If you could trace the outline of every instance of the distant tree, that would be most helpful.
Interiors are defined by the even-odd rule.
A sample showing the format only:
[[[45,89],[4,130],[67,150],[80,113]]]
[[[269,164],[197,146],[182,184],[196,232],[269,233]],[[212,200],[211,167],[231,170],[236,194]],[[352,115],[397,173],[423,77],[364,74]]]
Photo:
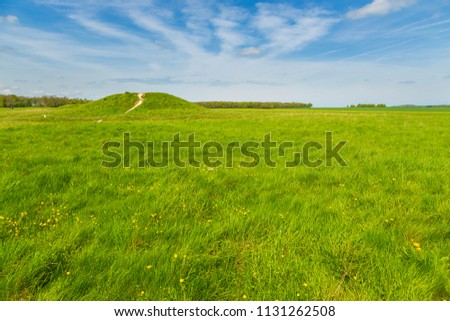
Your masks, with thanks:
[[[248,108],[271,109],[295,108],[311,108],[313,105],[310,103],[302,103],[294,102],[290,103],[272,102],[235,102],[213,101],[208,102],[197,102],[196,104],[203,106],[207,108]]]
[[[356,105],[350,105],[347,107],[352,108],[383,108],[387,106],[384,104],[358,104]]]
[[[85,99],[72,99],[65,97],[48,96],[36,97],[28,97],[12,95],[0,95],[0,107],[12,108],[13,107],[57,107],[69,104],[79,104],[89,102]]]

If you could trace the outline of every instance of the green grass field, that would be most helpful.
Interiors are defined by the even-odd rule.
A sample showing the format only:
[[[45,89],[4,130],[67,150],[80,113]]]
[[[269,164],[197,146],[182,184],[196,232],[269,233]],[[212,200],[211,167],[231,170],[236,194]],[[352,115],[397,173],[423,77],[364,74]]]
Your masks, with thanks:
[[[0,110],[0,242],[0,300],[450,300],[450,114],[449,110],[351,110],[347,109],[277,110],[241,110],[205,109],[171,97],[148,93],[142,106],[125,115],[137,100],[136,94],[124,94],[80,106],[31,109]],[[316,167],[270,168],[262,164],[253,168],[195,167],[138,168],[135,154],[131,168],[103,168],[102,146],[107,141],[121,141],[124,132],[130,132],[133,140],[162,142],[170,140],[176,132],[184,139],[192,132],[202,142],[215,140],[224,144],[234,141],[260,141],[270,132],[274,141],[295,141],[298,146],[310,141],[323,142],[326,131],[332,131],[334,140],[348,140],[341,153],[349,166]]]

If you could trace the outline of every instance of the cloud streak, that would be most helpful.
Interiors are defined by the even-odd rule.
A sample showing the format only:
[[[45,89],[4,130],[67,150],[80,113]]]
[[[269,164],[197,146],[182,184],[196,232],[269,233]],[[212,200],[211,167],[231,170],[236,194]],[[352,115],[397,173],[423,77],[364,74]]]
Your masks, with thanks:
[[[153,15],[144,13],[138,10],[129,10],[128,15],[132,20],[135,25],[150,32],[161,36],[174,47],[183,52],[191,56],[199,56],[204,54],[204,51],[184,32],[171,27],[164,23],[157,17]]]
[[[222,52],[229,53],[236,53],[237,49],[247,44],[252,41],[250,36],[241,31],[243,29],[242,25],[247,18],[248,12],[242,8],[234,7],[229,7],[221,6],[219,15],[211,20],[215,29],[215,34],[220,42],[220,45]]]
[[[103,36],[117,39],[128,42],[130,41],[139,42],[143,41],[143,39],[135,36],[132,34],[124,31],[119,28],[89,18],[83,15],[79,14],[70,14],[68,17],[73,20],[80,25],[88,30]]]
[[[416,3],[416,0],[373,0],[372,2],[360,8],[349,11],[346,16],[351,19],[361,19],[372,16],[382,15],[386,15],[400,10],[411,6]]]
[[[329,12],[318,9],[306,10],[297,9],[289,5],[279,4],[272,4],[258,3],[258,11],[254,19],[253,24],[258,31],[262,33],[267,42],[262,46],[265,50],[270,51],[275,54],[280,54],[302,49],[307,45],[318,40],[327,34],[332,26],[340,20],[332,16]]]

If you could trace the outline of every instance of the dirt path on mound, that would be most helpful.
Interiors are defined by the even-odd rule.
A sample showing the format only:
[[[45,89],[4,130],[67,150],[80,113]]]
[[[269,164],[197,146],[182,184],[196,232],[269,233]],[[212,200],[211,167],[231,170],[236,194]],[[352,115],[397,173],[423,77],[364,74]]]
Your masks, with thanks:
[[[142,104],[144,100],[143,98],[144,94],[142,93],[138,93],[138,96],[139,100],[132,108],[125,112],[125,113],[129,113],[130,112],[141,105]]]

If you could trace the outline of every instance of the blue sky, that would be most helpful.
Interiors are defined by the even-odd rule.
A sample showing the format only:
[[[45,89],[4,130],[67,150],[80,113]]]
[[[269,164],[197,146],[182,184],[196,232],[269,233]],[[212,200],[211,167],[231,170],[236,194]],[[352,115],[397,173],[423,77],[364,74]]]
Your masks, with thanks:
[[[167,92],[192,101],[205,100],[311,101],[316,106],[340,106],[355,103],[416,104],[450,104],[450,0],[360,0],[356,1],[290,0],[285,1],[141,0],[0,0],[0,93],[24,95],[60,95],[75,97],[97,98],[126,91],[141,92],[158,91]]]

